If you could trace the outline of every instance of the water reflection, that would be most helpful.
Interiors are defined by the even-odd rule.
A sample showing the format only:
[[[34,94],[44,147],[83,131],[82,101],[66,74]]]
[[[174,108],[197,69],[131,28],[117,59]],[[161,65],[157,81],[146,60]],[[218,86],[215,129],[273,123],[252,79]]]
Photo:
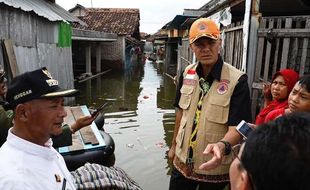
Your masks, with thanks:
[[[109,73],[96,79],[79,84],[77,87],[81,92],[76,101],[80,104],[85,104],[91,107],[97,107],[107,101],[110,103],[105,110],[105,130],[110,133],[114,140],[116,145],[115,156],[116,154],[116,165],[126,170],[130,176],[134,179],[146,190],[168,189],[170,170],[170,166],[167,160],[166,153],[171,144],[174,126],[174,116],[173,102],[175,94],[175,86],[170,78],[162,75],[162,64],[155,64],[151,62],[147,62],[142,66],[137,68],[127,73]]]

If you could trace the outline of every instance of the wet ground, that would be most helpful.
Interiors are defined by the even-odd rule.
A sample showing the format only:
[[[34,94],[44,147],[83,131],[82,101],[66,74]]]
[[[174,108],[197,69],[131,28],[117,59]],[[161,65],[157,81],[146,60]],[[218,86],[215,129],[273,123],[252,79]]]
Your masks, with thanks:
[[[77,99],[77,103],[82,105],[85,104],[89,107],[96,107],[108,101],[109,103],[104,112],[105,118],[105,131],[109,133],[115,141],[116,147],[115,153],[116,159],[116,165],[122,168],[136,181],[140,184],[143,189],[148,190],[168,189],[171,166],[167,159],[167,152],[172,140],[175,118],[173,104],[175,93],[175,86],[172,79],[162,73],[162,65],[147,61],[145,64],[127,73],[116,73],[110,72],[98,78],[81,83],[76,86],[81,93]]]

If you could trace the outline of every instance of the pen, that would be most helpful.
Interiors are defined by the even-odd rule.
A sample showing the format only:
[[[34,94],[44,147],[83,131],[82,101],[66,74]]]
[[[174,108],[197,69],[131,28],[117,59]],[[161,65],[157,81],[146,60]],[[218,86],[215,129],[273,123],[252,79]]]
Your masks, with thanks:
[[[65,190],[66,188],[66,179],[64,177],[63,181],[62,190]]]

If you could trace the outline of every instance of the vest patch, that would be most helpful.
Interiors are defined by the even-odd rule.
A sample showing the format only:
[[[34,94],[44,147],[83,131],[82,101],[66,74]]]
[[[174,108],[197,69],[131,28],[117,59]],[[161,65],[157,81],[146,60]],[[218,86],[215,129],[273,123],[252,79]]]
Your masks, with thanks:
[[[183,84],[185,85],[189,85],[193,86],[196,85],[195,74],[196,74],[196,70],[192,69],[190,69],[186,72],[188,73],[186,74],[184,79],[183,80]]]
[[[231,82],[229,80],[225,79],[221,79],[220,81],[224,83],[229,84]]]
[[[196,80],[192,79],[185,79],[187,78],[183,79],[183,83],[184,85],[188,85],[195,86],[196,84]]]
[[[217,88],[217,90],[218,94],[222,94],[221,95],[225,94],[228,90],[228,86],[226,82],[220,82]]]

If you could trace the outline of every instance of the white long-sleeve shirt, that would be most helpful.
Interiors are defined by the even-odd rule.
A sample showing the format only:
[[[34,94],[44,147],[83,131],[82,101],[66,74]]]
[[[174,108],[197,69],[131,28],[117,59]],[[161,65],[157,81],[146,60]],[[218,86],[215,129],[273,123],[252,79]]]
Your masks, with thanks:
[[[30,142],[20,138],[15,135],[9,129],[7,140],[0,149],[0,189],[11,190],[11,189],[18,190],[35,190],[39,189],[50,190],[60,190],[64,189],[68,190],[72,190],[76,189],[71,175],[66,166],[63,158],[52,146],[52,141],[50,140],[47,142],[45,147]]]

